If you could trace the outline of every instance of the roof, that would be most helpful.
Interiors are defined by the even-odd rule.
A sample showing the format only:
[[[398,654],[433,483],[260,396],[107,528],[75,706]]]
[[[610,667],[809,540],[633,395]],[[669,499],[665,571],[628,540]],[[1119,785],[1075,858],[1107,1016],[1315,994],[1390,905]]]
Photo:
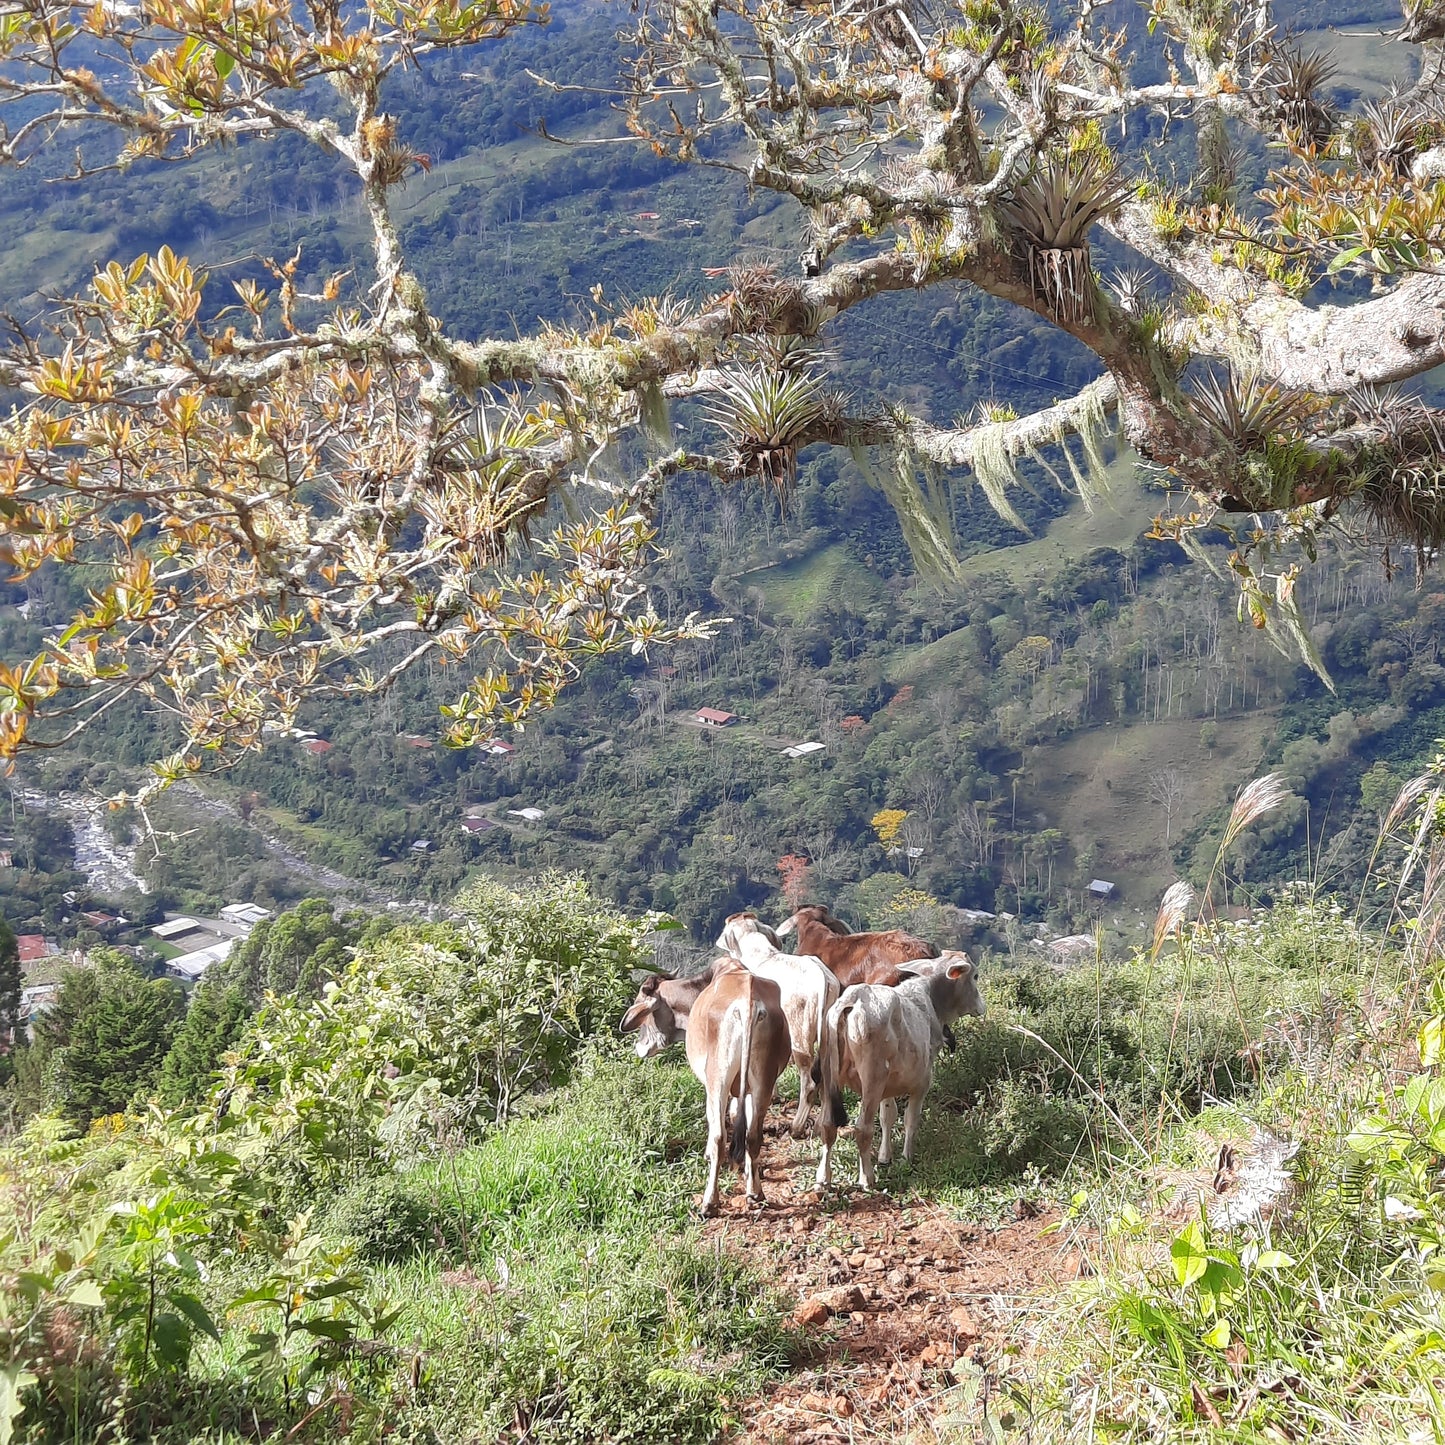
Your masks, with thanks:
[[[118,921],[116,916],[101,911],[86,911],[81,914],[84,921],[94,927],[100,927]]]
[[[228,939],[177,957],[168,962],[167,967],[172,971],[190,979],[199,979],[211,964],[222,961],[227,957],[237,940]]]
[[[723,725],[736,720],[736,714],[708,707],[702,707],[697,710],[696,715],[699,719],[711,723]]]
[[[431,840],[426,838],[422,838],[414,841],[411,845],[411,851],[425,852],[430,850],[432,846]]]
[[[325,739],[315,738],[303,743],[304,750],[313,755],[321,755],[332,750],[333,744]]]
[[[825,744],[817,741],[806,741],[784,749],[784,755],[795,758],[804,756],[825,750]]]
[[[251,924],[253,925],[269,919],[271,915],[270,911],[252,903],[236,903],[223,906],[220,911],[221,919],[231,922]]]
[[[186,916],[179,916],[156,925],[151,928],[152,934],[163,939],[174,939],[191,932],[203,929],[204,925],[197,919]]]
[[[531,806],[518,809],[508,809],[508,815],[520,817],[528,821],[540,821],[545,815],[544,810]]]
[[[428,738],[417,735],[408,735],[403,739],[409,747],[421,749],[429,749],[432,745],[432,741]]]
[[[16,937],[19,960],[23,963],[33,962],[50,955],[56,951],[55,946],[39,934],[21,934]]]
[[[1116,885],[1112,882],[1095,878],[1088,886],[1087,891],[1107,896],[1115,891]]]
[[[461,825],[464,831],[474,834],[491,830],[498,826],[491,820],[484,817],[467,817],[462,820]]]
[[[514,746],[501,740],[493,739],[484,745],[483,752],[494,755],[505,755],[515,752]]]

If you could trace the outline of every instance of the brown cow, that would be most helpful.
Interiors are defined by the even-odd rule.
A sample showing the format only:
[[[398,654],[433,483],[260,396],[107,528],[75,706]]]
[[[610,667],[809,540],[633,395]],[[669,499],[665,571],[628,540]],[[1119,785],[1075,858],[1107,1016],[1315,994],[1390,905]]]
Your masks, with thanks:
[[[812,905],[801,908],[776,929],[780,937],[796,932],[798,952],[817,957],[834,973],[843,989],[859,983],[895,986],[910,975],[905,966],[912,961],[939,957],[940,951],[935,945],[900,930],[880,932],[852,933],[823,906]]]
[[[729,959],[716,961],[704,986],[694,993],[696,980],[648,980],[620,1024],[623,1032],[638,1030],[637,1053],[645,1058],[684,1038],[689,1065],[705,1089],[708,1132],[707,1153],[709,1176],[700,1207],[705,1215],[716,1212],[724,1138],[729,1125],[729,1104],[736,1096],[736,1117],[731,1120],[730,1158],[742,1170],[749,1199],[764,1203],[759,1160],[764,1121],[778,1078],[791,1059],[791,1041],[778,987]]]

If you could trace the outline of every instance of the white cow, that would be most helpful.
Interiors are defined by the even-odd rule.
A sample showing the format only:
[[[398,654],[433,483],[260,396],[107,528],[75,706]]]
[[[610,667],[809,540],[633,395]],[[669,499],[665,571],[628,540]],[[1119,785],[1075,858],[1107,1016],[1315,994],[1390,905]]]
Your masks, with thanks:
[[[875,1114],[881,1117],[880,1163],[889,1164],[892,1157],[892,1134],[897,1114],[897,1099],[907,1096],[903,1157],[912,1164],[923,1100],[931,1084],[933,1061],[942,1046],[945,1026],[965,1015],[984,1016],[986,1007],[976,982],[975,967],[964,953],[947,953],[940,958],[910,964],[909,969],[928,968],[896,986],[856,985],[846,989],[828,1013],[828,1031],[835,1041],[839,1084],[857,1091],[861,1098],[855,1133],[860,1159],[859,1185],[870,1190],[876,1186],[872,1150]]]
[[[778,948],[776,933],[750,913],[730,915],[716,945],[738,958],[749,971],[778,985],[791,1037],[794,1062],[800,1075],[799,1102],[790,1131],[795,1138],[803,1137],[814,1100],[822,1104],[820,1128],[823,1150],[817,1177],[821,1188],[830,1176],[830,1152],[838,1128],[848,1121],[840,1091],[834,1037],[826,1027],[829,1010],[842,993],[836,977],[815,956],[786,954]]]

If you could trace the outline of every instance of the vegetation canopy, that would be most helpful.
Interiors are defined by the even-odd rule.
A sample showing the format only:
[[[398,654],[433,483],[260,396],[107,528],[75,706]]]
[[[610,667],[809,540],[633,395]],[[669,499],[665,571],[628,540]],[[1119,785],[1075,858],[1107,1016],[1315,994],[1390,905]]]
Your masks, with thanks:
[[[167,248],[100,268],[88,290],[14,330],[0,357],[0,383],[16,400],[0,429],[3,559],[22,578],[51,563],[81,571],[88,600],[36,654],[0,671],[0,753],[59,745],[138,690],[176,715],[186,743],[156,770],[161,784],[292,724],[305,697],[380,691],[423,659],[467,666],[447,713],[447,742],[466,747],[550,704],[588,656],[706,634],[697,615],[664,622],[644,586],[660,489],[686,470],[788,491],[800,449],[823,443],[892,453],[881,473],[919,563],[946,577],[955,564],[936,474],[968,467],[1004,516],[1019,461],[1077,441],[1090,465],[1066,469],[1085,488],[1109,417],[1138,456],[1176,478],[1193,498],[1157,528],[1190,543],[1210,525],[1229,530],[1242,617],[1309,652],[1289,549],[1341,524],[1429,560],[1445,535],[1440,412],[1400,386],[1444,361],[1445,137],[1438,6],[1409,5],[1399,37],[1423,52],[1415,84],[1346,115],[1327,96],[1328,65],[1292,47],[1262,5],[1155,0],[1144,33],[1131,37],[1092,2],[1063,17],[1018,0],[932,7],[677,0],[640,5],[631,20],[632,66],[618,97],[631,138],[680,161],[727,169],[799,203],[800,275],[735,263],[717,295],[613,304],[599,291],[581,322],[508,338],[460,337],[444,324],[409,262],[393,210],[397,188],[426,165],[386,108],[388,82],[440,52],[478,46],[548,17],[532,0],[280,4],[273,0],[166,0],[88,5],[0,3],[0,162],[42,169],[63,147],[73,185],[97,173],[289,132],[353,175],[370,233],[370,273],[309,277],[299,253],[266,261],[267,283],[217,274]],[[1089,348],[1100,374],[1075,396],[1023,417],[999,409],[953,428],[830,389],[818,340],[837,316],[883,293],[962,284],[1035,314]],[[1190,186],[1172,183],[1149,136],[1183,121],[1195,135],[1200,160]],[[1148,266],[1100,283],[1095,250]],[[681,435],[667,408],[688,401]]]

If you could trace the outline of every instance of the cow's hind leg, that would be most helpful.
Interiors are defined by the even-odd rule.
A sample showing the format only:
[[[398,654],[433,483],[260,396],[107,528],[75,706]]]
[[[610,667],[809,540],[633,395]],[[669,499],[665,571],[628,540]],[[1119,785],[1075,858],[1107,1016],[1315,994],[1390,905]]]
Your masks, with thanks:
[[[910,1165],[914,1163],[916,1139],[923,1104],[924,1092],[920,1090],[909,1098],[905,1113],[903,1150],[905,1159]]]
[[[883,1100],[880,1108],[879,1128],[878,1163],[884,1166],[891,1165],[893,1156],[892,1151],[893,1136],[897,1119],[897,1104],[895,1099],[890,1098]]]
[[[812,1060],[794,1054],[794,1062],[797,1068],[799,1079],[799,1093],[797,1106],[790,1130],[791,1136],[795,1139],[802,1139],[806,1134],[811,1112],[811,1100],[813,1089],[810,1070],[812,1065]]]
[[[838,1131],[837,1125],[833,1123],[826,1108],[820,1117],[820,1134],[821,1144],[819,1161],[815,1177],[815,1187],[820,1191],[828,1189],[832,1183],[831,1164],[831,1153]]]
[[[701,1212],[706,1216],[716,1212],[718,1204],[719,1181],[727,1113],[727,1100],[720,1087],[710,1089],[707,1101],[707,1116],[708,1138],[706,1152],[708,1167],[708,1177],[701,1203]]]
[[[861,1098],[855,1131],[855,1135],[859,1156],[859,1186],[872,1192],[875,1187],[875,1174],[872,1153],[875,1120],[881,1100],[865,1091]]]
[[[771,1101],[771,1089],[754,1092],[750,1096],[752,1108],[747,1121],[747,1151],[745,1171],[746,1191],[749,1198],[758,1204],[766,1203],[762,1183],[762,1173],[759,1160],[763,1142],[763,1127],[766,1114]]]

